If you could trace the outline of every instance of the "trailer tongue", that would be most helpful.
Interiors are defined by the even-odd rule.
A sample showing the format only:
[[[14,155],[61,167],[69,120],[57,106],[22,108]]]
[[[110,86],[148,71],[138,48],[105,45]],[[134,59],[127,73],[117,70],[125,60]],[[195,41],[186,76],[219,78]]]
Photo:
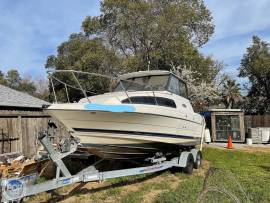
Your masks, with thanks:
[[[164,157],[154,158],[147,159],[151,162],[150,166],[126,169],[101,172],[94,167],[95,164],[88,167],[79,172],[75,175],[71,175],[68,169],[62,160],[65,157],[75,152],[78,146],[78,140],[71,138],[67,139],[64,146],[61,151],[54,149],[48,135],[44,132],[41,132],[39,138],[41,143],[47,151],[50,158],[57,166],[55,178],[42,183],[34,184],[33,181],[36,177],[36,175],[30,175],[17,178],[1,179],[1,202],[21,201],[25,197],[66,186],[72,184],[81,182],[100,181],[112,178],[142,174],[151,173],[168,169],[169,168],[176,167],[183,168],[185,172],[192,173],[193,167],[198,168],[201,163],[201,152],[197,149],[192,149],[189,151],[185,151],[179,152],[179,156],[168,160]]]

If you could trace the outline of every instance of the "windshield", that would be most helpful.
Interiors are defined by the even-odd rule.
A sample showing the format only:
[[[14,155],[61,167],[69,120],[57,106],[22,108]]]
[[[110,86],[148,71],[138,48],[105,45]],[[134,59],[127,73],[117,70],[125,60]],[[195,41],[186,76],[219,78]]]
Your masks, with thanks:
[[[167,85],[169,77],[169,75],[165,75],[157,76],[159,75],[155,76],[147,76],[132,78],[126,79],[119,82],[114,90],[115,91],[124,91],[124,89],[127,91],[161,91],[166,90]]]

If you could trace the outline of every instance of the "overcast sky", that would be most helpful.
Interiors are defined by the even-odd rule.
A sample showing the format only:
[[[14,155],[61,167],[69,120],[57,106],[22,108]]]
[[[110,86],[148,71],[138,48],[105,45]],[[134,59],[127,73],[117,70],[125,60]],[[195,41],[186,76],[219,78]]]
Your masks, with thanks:
[[[62,42],[68,39],[69,35],[74,32],[79,32],[81,24],[86,15],[97,15],[99,12],[99,0],[59,0],[55,1],[51,0],[1,0],[0,3],[0,69],[5,72],[12,67],[18,69],[21,74],[30,74],[34,76],[45,74],[44,64],[48,55],[55,54],[57,46]],[[251,42],[252,35],[257,35],[270,42],[270,22],[269,18],[270,0],[206,0],[205,3],[212,13],[215,26],[215,32],[209,41],[201,50],[204,53],[212,56],[226,64],[224,71],[228,72],[236,76],[240,61],[247,47]],[[240,79],[239,82],[244,82]]]

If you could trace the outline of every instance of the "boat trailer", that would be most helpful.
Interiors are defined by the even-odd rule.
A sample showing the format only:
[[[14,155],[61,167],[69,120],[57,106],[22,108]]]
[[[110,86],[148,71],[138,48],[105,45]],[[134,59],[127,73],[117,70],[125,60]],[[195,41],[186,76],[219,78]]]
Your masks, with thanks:
[[[152,173],[168,169],[173,167],[184,168],[184,172],[191,173],[193,168],[198,168],[201,164],[202,155],[200,150],[194,148],[189,151],[182,151],[179,156],[168,160],[164,157],[149,159],[152,165],[148,166],[135,168],[117,170],[102,172],[97,170],[93,164],[74,175],[72,175],[64,163],[62,159],[76,151],[79,144],[78,140],[70,138],[65,143],[64,147],[59,150],[54,149],[51,140],[46,132],[41,132],[38,138],[44,148],[48,153],[49,158],[54,162],[57,167],[56,170],[56,178],[40,183],[34,184],[33,181],[36,177],[36,175],[31,175],[20,177],[7,179],[5,178],[1,179],[1,202],[20,202],[25,197],[31,196],[39,193],[48,191],[76,183],[95,181],[101,181],[113,178],[143,174]]]

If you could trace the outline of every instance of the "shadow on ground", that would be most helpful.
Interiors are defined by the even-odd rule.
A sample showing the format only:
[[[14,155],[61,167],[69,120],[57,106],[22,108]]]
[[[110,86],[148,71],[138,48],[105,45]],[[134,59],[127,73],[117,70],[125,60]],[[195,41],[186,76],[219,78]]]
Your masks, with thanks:
[[[127,180],[112,184],[108,185],[93,189],[83,188],[85,185],[89,183],[82,183],[77,186],[71,190],[68,194],[64,195],[61,195],[59,194],[55,191],[50,191],[52,197],[49,199],[45,201],[41,202],[42,203],[48,203],[46,202],[52,203],[64,200],[76,194],[78,195],[89,194],[94,194],[94,193],[109,189],[118,187],[131,185],[133,184],[140,183],[158,176],[167,171],[161,171],[151,174],[145,176],[145,177],[133,179],[131,180]]]

